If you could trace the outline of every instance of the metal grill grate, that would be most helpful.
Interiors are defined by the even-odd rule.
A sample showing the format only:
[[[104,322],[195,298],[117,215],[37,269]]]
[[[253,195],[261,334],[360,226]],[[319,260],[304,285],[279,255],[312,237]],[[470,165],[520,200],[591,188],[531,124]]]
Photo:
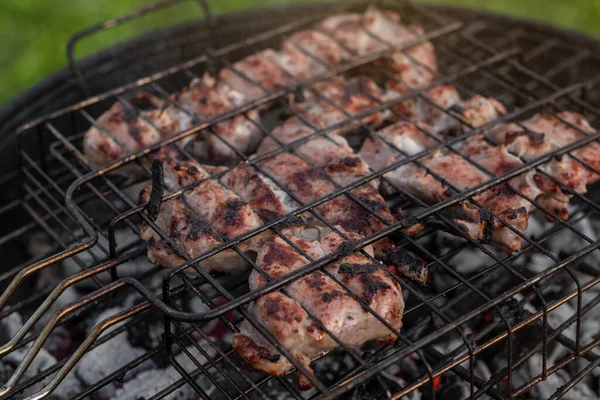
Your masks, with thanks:
[[[113,174],[136,162],[152,179],[152,172],[141,160],[166,145],[264,105],[302,117],[289,102],[288,96],[327,77],[350,73],[385,56],[391,48],[352,61],[308,81],[300,81],[228,112],[97,171],[81,153],[83,134],[115,100],[132,109],[129,97],[142,89],[165,99],[208,69],[233,68],[232,61],[278,44],[289,34],[345,9],[363,11],[365,4],[307,8],[302,18],[283,9],[276,13],[280,25],[231,44],[222,37],[223,46],[202,49],[202,54],[186,62],[97,96],[24,126],[19,133],[23,196],[0,209],[0,215],[23,214],[27,220],[0,238],[1,251],[11,255],[23,238],[40,231],[44,249],[31,259],[15,260],[0,279],[8,284],[0,299],[4,322],[18,314],[29,318],[20,329],[7,329],[10,341],[0,349],[3,359],[28,351],[7,378],[0,397],[15,397],[24,391],[35,399],[55,393],[78,373],[95,347],[100,352],[119,337],[143,337],[147,342],[127,360],[118,359],[95,377],[68,391],[67,397],[112,396],[150,360],[177,375],[161,388],[160,381],[150,395],[154,399],[177,395],[212,398],[332,398],[336,396],[398,398],[419,393],[426,398],[498,397],[532,396],[533,387],[568,369],[577,369],[553,395],[557,399],[587,376],[600,362],[595,348],[600,342],[589,330],[600,300],[596,285],[600,279],[598,268],[589,262],[600,242],[582,223],[596,224],[598,206],[593,193],[585,196],[575,193],[569,221],[557,221],[534,235],[523,234],[505,221],[501,222],[524,240],[522,251],[507,256],[469,238],[441,212],[523,172],[535,168],[566,191],[567,187],[537,167],[600,138],[599,132],[574,143],[469,190],[430,207],[397,186],[396,205],[407,211],[398,221],[363,239],[352,241],[318,214],[315,207],[336,197],[345,195],[374,217],[379,215],[350,191],[404,164],[418,161],[437,148],[444,148],[473,163],[452,145],[504,122],[518,122],[537,112],[579,111],[598,127],[596,59],[589,50],[575,48],[563,40],[533,33],[520,26],[510,29],[488,17],[443,18],[429,8],[399,2],[379,5],[399,12],[405,22],[417,22],[426,28],[416,41],[393,48],[401,51],[428,40],[433,42],[442,72],[433,84],[390,101],[380,102],[376,107],[326,129],[313,128],[315,133],[256,158],[249,158],[222,139],[246,164],[269,176],[258,163],[351,123],[358,124],[365,135],[374,135],[374,128],[363,122],[364,117],[417,97],[456,119],[455,114],[434,104],[423,93],[443,83],[453,83],[465,97],[478,93],[499,99],[510,112],[488,124],[473,128],[448,141],[437,140],[437,147],[409,157],[342,188],[336,184],[336,191],[317,201],[303,204],[293,214],[309,213],[349,241],[345,251],[358,251],[372,259],[362,248],[391,235],[401,248],[422,259],[436,283],[425,287],[402,279],[386,270],[408,296],[402,332],[395,331],[381,316],[374,316],[400,338],[395,343],[359,350],[337,341],[340,349],[315,361],[313,376],[247,311],[247,305],[266,293],[273,292],[347,254],[341,250],[315,261],[294,245],[311,263],[275,281],[249,292],[246,278],[209,275],[198,263],[226,249],[233,249],[258,272],[263,272],[237,245],[268,229],[288,241],[278,228],[289,216],[271,222],[192,259],[145,214],[146,204],[136,204],[141,182]],[[230,334],[238,331],[241,320],[248,320],[315,385],[311,392],[300,392],[289,375],[277,377],[248,372],[231,349]],[[145,243],[138,239],[142,222],[148,224],[187,261],[173,271],[145,264]],[[72,350],[47,365],[39,362],[48,344],[64,328],[71,332]],[[414,237],[403,234],[404,229],[433,216],[453,238],[429,228]],[[489,360],[498,352],[505,352],[505,361],[482,373],[478,360]],[[221,17],[212,17],[203,34],[218,38]],[[479,257],[480,266],[472,272],[460,268],[466,257]],[[574,243],[566,250],[549,245],[564,234]],[[525,378],[519,371],[523,365],[537,362],[537,372]],[[72,65],[82,86],[92,94],[85,72]],[[375,312],[340,281],[336,281],[370,313]],[[271,125],[255,121],[262,134],[270,137]],[[33,280],[49,282],[32,297]],[[154,12],[179,1],[170,0],[145,11]],[[553,214],[530,198],[539,215]],[[164,202],[201,183],[197,182],[164,198]],[[74,40],[112,25],[112,21],[78,36]],[[76,299],[63,298],[68,289],[77,288]],[[164,340],[149,337],[151,331],[164,332]],[[557,360],[551,354],[562,348],[567,355]],[[198,275],[181,273],[191,266]],[[81,332],[83,325],[92,323],[92,330]],[[528,264],[545,265],[534,272]],[[591,171],[591,166],[571,155]],[[219,179],[227,170],[209,178]],[[382,68],[376,73],[390,77]],[[234,71],[249,81],[243,71]]]

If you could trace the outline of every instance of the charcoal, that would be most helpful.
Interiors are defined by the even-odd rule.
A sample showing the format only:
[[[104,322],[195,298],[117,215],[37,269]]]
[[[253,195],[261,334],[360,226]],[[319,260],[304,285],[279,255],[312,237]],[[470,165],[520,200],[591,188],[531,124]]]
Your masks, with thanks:
[[[117,400],[137,400],[143,398],[147,399],[170,385],[183,379],[179,372],[172,365],[162,369],[151,369],[141,372],[131,380],[123,383],[122,387],[113,392],[110,398]],[[185,384],[166,396],[166,400],[193,399],[195,394],[194,391],[190,385]],[[196,364],[183,352],[175,356],[176,361],[187,371],[190,372],[197,368]],[[205,394],[209,399],[216,389],[206,377],[202,376],[195,380],[203,390]],[[195,358],[198,363],[203,364],[208,362],[195,347],[189,347],[185,349]],[[205,351],[212,357],[215,353],[211,346],[205,342],[199,343]]]
[[[75,374],[87,385],[91,385],[102,379],[117,369],[132,361],[138,357],[142,356],[145,352],[142,348],[133,346],[127,338],[126,332],[122,332],[109,340],[99,345],[85,354],[75,367]],[[94,326],[105,319],[118,313],[122,309],[118,308],[111,308],[105,310],[96,317]],[[147,360],[132,370],[128,372],[127,378],[133,376],[137,373],[146,369],[152,368],[153,364],[152,360]],[[106,385],[98,392],[105,398],[109,398],[114,394],[115,388],[111,385]],[[108,329],[104,334],[105,335],[119,326],[118,325]]]

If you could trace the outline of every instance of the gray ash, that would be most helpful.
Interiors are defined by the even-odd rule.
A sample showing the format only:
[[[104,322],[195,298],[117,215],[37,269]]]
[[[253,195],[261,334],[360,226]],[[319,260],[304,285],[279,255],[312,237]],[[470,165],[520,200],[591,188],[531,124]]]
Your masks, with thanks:
[[[56,399],[68,398],[104,378],[120,367],[163,344],[163,317],[156,314],[140,321],[84,356],[75,369],[53,394]],[[506,269],[500,266],[477,278],[482,268],[492,265],[495,257],[504,260],[507,256],[491,248],[489,256],[476,248],[468,246],[464,240],[443,232],[437,232],[429,238],[419,239],[436,256],[441,257],[463,246],[461,250],[443,259],[448,267],[493,299],[523,281]],[[34,361],[27,376],[32,376],[70,354],[100,321],[140,301],[140,296],[131,294],[126,297],[115,297],[54,331]],[[150,397],[181,380],[182,376],[168,361],[164,353],[160,353],[98,390],[93,396],[101,399],[131,400]],[[459,327],[476,346],[506,331],[502,316],[513,326],[541,309],[541,302],[533,291],[525,290]],[[427,375],[425,366],[419,354],[411,354],[393,364],[375,377],[359,385],[341,398],[352,400],[384,398],[390,393],[394,394]],[[459,280],[443,266],[432,263],[430,284],[422,286],[409,283],[414,290],[428,299],[448,290],[448,295],[436,297],[433,303],[452,321],[486,302],[481,296],[463,286],[458,290],[450,290]],[[403,331],[409,339],[414,341],[445,326],[448,322],[422,304],[421,300],[405,290],[407,309],[421,305],[417,310],[405,315]],[[358,372],[358,362],[342,351],[335,351],[312,363],[315,374],[329,388]],[[476,377],[486,383],[507,365],[506,340],[478,353],[474,369]],[[525,399],[546,398],[571,379],[590,362],[578,360],[571,363],[524,393]],[[466,353],[462,338],[455,331],[443,336],[422,352],[432,366],[439,368],[450,353],[455,357]],[[434,381],[436,398],[453,400],[469,397],[469,380],[456,374],[454,370],[446,372]],[[576,288],[572,275],[561,271],[535,285],[546,302],[557,301]],[[534,249],[508,263],[526,278],[533,277],[555,263],[544,253]],[[587,244],[585,240],[564,229],[543,244],[559,260],[575,253]],[[513,336],[513,360],[539,345],[543,337],[541,322],[537,321],[522,329]],[[537,352],[513,370],[513,389],[524,384],[541,373],[541,351]],[[231,331],[215,319],[200,326],[216,347],[226,352],[231,349]],[[594,251],[570,269],[583,284],[599,274],[600,251]],[[600,372],[594,372],[582,380],[565,398],[598,398]],[[600,310],[596,307],[581,320],[581,344],[585,345],[596,339],[600,328]],[[51,315],[59,308],[74,301],[96,288],[88,281],[67,290],[47,314]],[[554,309],[548,316],[550,330],[577,314],[576,298]],[[367,345],[361,357],[370,365],[398,350],[398,345]],[[118,267],[120,276],[142,276],[152,268],[142,256]],[[3,357],[0,363],[0,377],[4,383],[19,364],[27,347]],[[23,323],[18,313],[3,319],[0,325],[0,337],[5,343]],[[285,386],[273,379],[259,387],[269,397],[280,399],[292,398]],[[548,348],[548,367],[572,354],[573,350],[552,340]],[[527,236],[540,239],[553,225],[532,216]],[[194,399],[198,397],[190,385],[183,383],[167,394],[168,399]],[[200,375],[196,380],[206,395],[212,399],[227,398],[204,376]],[[585,218],[574,226],[592,240],[599,239],[593,219]],[[219,362],[219,366],[241,387],[250,388],[229,363]],[[197,364],[186,355],[174,348],[176,360],[189,372],[197,369]],[[426,384],[405,396],[408,400],[429,399],[430,384]],[[195,295],[185,303],[185,310],[200,312],[210,310]],[[239,395],[214,368],[209,371],[215,380],[232,397]],[[93,264],[93,256],[101,257],[102,253],[96,248],[78,255],[85,264]],[[202,336],[194,333],[190,336],[215,358],[215,349],[203,342]],[[600,293],[600,289],[593,288],[583,294],[582,301],[584,306]],[[189,342],[186,348],[199,363],[208,362]],[[71,261],[63,264],[65,277],[77,271],[79,266]],[[160,289],[162,274],[157,273],[146,283],[151,287]],[[575,323],[563,332],[565,338],[574,342],[576,338]],[[243,373],[256,383],[265,376],[242,368]],[[491,387],[503,394],[508,390],[505,380],[501,379]],[[132,240],[130,233],[117,232],[119,246]],[[410,246],[410,259],[423,266],[416,255],[422,256],[415,246]],[[47,379],[27,390],[31,394],[40,390]],[[110,277],[108,273],[98,276],[102,282],[109,283]],[[281,378],[291,385],[296,385],[292,375]],[[252,390],[248,398],[261,398],[259,391]],[[316,393],[315,389],[301,394],[307,398]],[[239,368],[243,366],[233,355],[232,360]],[[469,366],[466,362],[460,365],[468,373]],[[45,285],[51,284],[56,277],[52,277]],[[207,293],[211,293],[208,287],[201,287]]]

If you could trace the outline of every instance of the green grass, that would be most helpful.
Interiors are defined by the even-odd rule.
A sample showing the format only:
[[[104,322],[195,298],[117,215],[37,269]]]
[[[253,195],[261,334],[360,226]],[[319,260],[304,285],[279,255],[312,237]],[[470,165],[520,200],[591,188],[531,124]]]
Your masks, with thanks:
[[[153,0],[0,0],[0,105],[13,96],[66,64],[65,46],[72,33],[96,23],[125,13],[136,8],[151,4]],[[600,0],[437,0],[438,2],[484,8],[510,14],[539,20],[600,36]],[[145,17],[140,20],[85,39],[78,48],[77,55],[81,56],[149,29],[203,16],[195,1],[188,1],[159,14]],[[281,2],[264,0],[209,0],[217,12],[226,12],[230,10]]]

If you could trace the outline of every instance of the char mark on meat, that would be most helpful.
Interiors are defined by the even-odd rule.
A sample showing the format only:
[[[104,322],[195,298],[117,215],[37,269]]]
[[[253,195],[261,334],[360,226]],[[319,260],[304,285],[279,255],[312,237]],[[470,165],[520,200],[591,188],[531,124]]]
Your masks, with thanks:
[[[249,310],[254,316],[299,362],[311,372],[309,364],[319,354],[336,349],[338,345],[328,332],[346,345],[358,346],[372,340],[394,340],[397,336],[362,306],[358,298],[379,315],[397,332],[401,327],[404,304],[400,287],[392,277],[362,254],[351,253],[324,267],[328,274],[316,271],[291,283],[281,291],[264,295],[251,304]],[[294,366],[286,357],[280,357],[273,345],[250,324],[244,321],[240,332],[234,336],[233,349],[251,367],[272,375],[283,375]],[[309,260],[296,252],[291,245],[279,237],[273,236],[258,253],[257,263],[272,280],[306,266]],[[321,239],[310,239],[314,234],[306,230],[288,238],[314,260],[318,259],[338,250],[344,241],[340,235],[324,230],[320,234]],[[266,284],[268,279],[254,270],[250,276],[250,288],[255,289]],[[305,377],[299,377],[300,389],[308,389],[310,385]],[[344,288],[329,276],[344,284]]]

